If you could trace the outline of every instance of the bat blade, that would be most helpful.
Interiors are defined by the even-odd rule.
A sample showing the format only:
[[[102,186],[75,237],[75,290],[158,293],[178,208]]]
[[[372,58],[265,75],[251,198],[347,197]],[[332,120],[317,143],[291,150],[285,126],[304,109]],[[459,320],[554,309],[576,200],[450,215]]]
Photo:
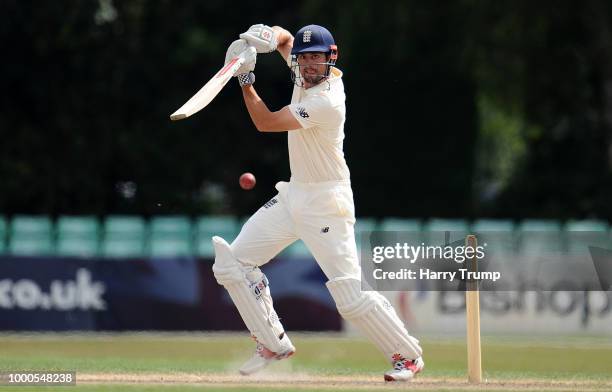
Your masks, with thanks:
[[[231,60],[221,69],[192,97],[182,106],[176,111],[169,116],[172,121],[182,120],[192,115],[206,107],[218,94],[244,62],[245,60],[242,55]]]

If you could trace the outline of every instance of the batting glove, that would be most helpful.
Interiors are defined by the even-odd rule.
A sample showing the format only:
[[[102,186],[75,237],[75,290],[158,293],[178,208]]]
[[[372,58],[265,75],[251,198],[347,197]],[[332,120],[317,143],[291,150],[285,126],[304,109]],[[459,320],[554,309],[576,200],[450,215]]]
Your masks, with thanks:
[[[243,64],[238,70],[235,74],[241,87],[247,85],[252,85],[255,81],[255,76],[254,72],[257,54],[255,47],[249,46],[239,55],[245,58],[245,60]]]
[[[270,27],[263,24],[257,24],[252,26],[245,32],[239,35],[240,38],[246,40],[248,44],[256,48],[257,53],[269,53],[275,51],[277,47],[277,33]]]
[[[234,73],[234,77],[235,76],[248,73],[254,71],[256,63],[256,58],[257,54],[255,50],[251,47],[249,51],[249,46],[246,40],[240,39],[233,42],[228,48],[226,52],[225,60],[225,64],[226,64],[235,58],[241,56],[245,57],[245,61],[241,67]]]

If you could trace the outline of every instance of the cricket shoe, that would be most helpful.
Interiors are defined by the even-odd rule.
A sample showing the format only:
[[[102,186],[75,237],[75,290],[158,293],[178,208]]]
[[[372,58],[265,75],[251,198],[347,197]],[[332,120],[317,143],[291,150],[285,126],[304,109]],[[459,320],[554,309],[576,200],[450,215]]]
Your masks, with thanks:
[[[277,353],[273,352],[264,346],[254,338],[256,342],[256,350],[252,357],[241,366],[239,370],[240,374],[245,375],[249,375],[257,372],[269,365],[273,361],[287,358],[294,354],[296,350],[286,334],[284,334],[280,341],[282,349]]]
[[[395,381],[408,381],[414,378],[417,374],[423,370],[425,364],[421,356],[413,360],[403,358],[400,354],[395,354],[393,357],[393,369],[389,371],[384,374],[384,380],[388,382]]]

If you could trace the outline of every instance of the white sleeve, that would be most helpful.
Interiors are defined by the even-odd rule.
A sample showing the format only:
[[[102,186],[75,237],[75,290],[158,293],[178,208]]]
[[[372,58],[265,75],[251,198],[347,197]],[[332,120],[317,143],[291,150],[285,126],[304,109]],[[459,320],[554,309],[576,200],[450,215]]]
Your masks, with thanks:
[[[332,104],[329,99],[329,98],[323,95],[316,95],[305,98],[306,99],[299,103],[291,104],[289,106],[290,111],[303,128],[309,128],[315,126],[332,126],[341,121],[341,115]]]

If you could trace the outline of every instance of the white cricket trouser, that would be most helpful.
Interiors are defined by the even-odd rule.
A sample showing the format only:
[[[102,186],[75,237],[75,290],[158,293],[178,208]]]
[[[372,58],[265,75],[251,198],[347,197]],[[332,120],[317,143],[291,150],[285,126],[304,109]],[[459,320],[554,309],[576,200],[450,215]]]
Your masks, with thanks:
[[[289,245],[298,239],[302,239],[329,280],[342,277],[349,277],[360,279],[360,271],[355,240],[354,227],[355,220],[353,196],[349,181],[339,181],[316,183],[301,183],[293,180],[289,182],[280,182],[275,185],[279,193],[259,209],[244,225],[240,233],[231,245],[232,252],[237,259],[246,265],[260,266],[266,263]]]
[[[360,286],[360,275],[354,230],[355,219],[352,191],[349,182],[301,183],[293,181],[277,183],[276,187],[279,193],[258,210],[244,225],[239,235],[230,246],[232,255],[245,266],[258,267],[266,263],[286,247],[298,239],[302,239],[329,280],[326,284],[341,315],[352,322],[375,343],[389,361],[393,362],[400,358],[415,359],[423,354],[418,340],[410,335],[388,301],[378,291],[362,292]],[[267,299],[269,324],[279,336],[269,337],[268,346],[280,345],[282,327],[272,307],[272,301],[268,290]],[[265,334],[252,328],[251,333],[261,339]]]

